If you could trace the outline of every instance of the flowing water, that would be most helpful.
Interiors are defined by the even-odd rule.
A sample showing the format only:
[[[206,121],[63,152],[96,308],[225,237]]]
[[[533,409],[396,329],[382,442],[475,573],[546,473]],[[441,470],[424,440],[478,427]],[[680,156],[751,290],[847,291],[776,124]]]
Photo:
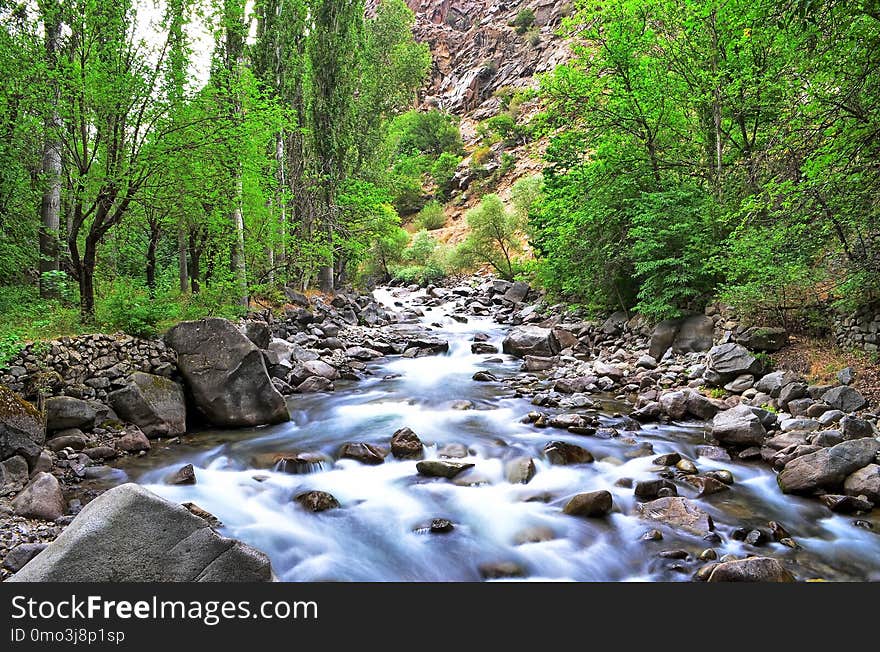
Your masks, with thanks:
[[[695,461],[701,470],[730,469],[737,478],[732,490],[696,500],[713,518],[724,543],[713,545],[719,554],[766,554],[784,559],[798,577],[849,580],[880,579],[880,522],[874,517],[874,531],[853,525],[854,518],[834,515],[815,501],[783,496],[775,486],[775,475],[763,465],[714,461],[696,456],[695,449],[703,440],[702,428],[691,426],[649,426],[620,438],[600,439],[520,423],[533,406],[499,383],[472,382],[474,372],[485,368],[500,378],[517,374],[520,362],[509,356],[470,354],[474,333],[486,333],[499,348],[506,329],[489,319],[473,318],[464,324],[452,320],[443,308],[426,309],[422,321],[450,342],[449,354],[413,359],[392,356],[372,363],[367,381],[337,384],[337,392],[291,397],[291,423],[246,431],[201,433],[186,437],[182,443],[124,463],[115,480],[130,479],[175,502],[193,501],[223,521],[222,533],[245,541],[269,554],[279,580],[289,581],[479,581],[481,563],[514,562],[528,579],[582,581],[687,580],[700,564],[695,558],[710,542],[637,518],[632,489],[616,485],[621,478],[645,479],[656,477],[653,457],[673,450]],[[369,467],[353,460],[330,461],[304,476],[255,467],[254,460],[267,453],[323,452],[332,460],[340,445],[353,440],[386,445],[394,431],[408,425],[426,442],[425,459],[436,459],[439,447],[463,443],[475,468],[452,481],[418,476],[415,461],[399,461],[388,455],[384,464]],[[614,496],[615,511],[603,520],[565,516],[560,509],[574,493],[607,488]],[[797,551],[773,542],[756,549],[729,536],[735,527],[763,527],[772,519],[783,524],[802,547]],[[552,466],[540,456],[545,444],[558,439],[590,449],[597,462],[578,466]],[[308,490],[326,490],[338,499],[343,508],[316,514],[303,510],[291,497]],[[537,473],[527,485],[506,482],[505,461],[522,455],[534,457]],[[169,486],[164,480],[184,463],[195,465],[197,485]],[[450,534],[431,534],[428,527],[434,518],[447,518],[456,525]],[[376,297],[390,307],[393,301],[411,302],[418,294],[393,295],[380,289]],[[638,445],[625,437],[651,443],[656,455],[631,458]],[[683,561],[658,557],[659,551],[685,549],[692,557]],[[663,541],[641,541],[642,534],[656,526],[664,533]],[[454,409],[455,401],[471,400],[473,409]],[[693,497],[695,492],[679,484],[679,495]],[[612,424],[610,413],[601,418]]]

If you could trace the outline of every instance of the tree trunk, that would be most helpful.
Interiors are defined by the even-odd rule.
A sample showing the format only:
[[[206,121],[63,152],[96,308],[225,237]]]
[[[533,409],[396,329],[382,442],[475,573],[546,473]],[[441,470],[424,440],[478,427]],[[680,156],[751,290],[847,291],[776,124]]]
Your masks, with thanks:
[[[188,290],[189,276],[187,261],[187,246],[185,229],[181,223],[178,228],[177,237],[178,255],[179,286],[181,294],[185,294]]]
[[[232,220],[235,228],[236,236],[234,247],[233,263],[235,276],[239,291],[237,299],[239,304],[245,308],[249,305],[247,283],[245,254],[244,225],[241,201],[243,192],[241,175],[239,171],[235,178],[236,190],[236,198],[232,216]]]
[[[41,206],[41,226],[39,234],[39,249],[40,295],[45,298],[58,298],[57,286],[45,277],[46,273],[59,270],[60,264],[59,243],[62,171],[61,146],[58,138],[61,122],[57,109],[53,109],[46,122],[41,168],[44,185]],[[50,70],[54,70],[60,29],[60,20],[56,11],[53,16],[47,16],[44,22],[46,61]],[[59,100],[58,85],[53,83],[56,107]]]
[[[95,320],[95,306],[94,275],[96,264],[96,244],[91,236],[87,236],[85,243],[85,247],[82,262],[79,268],[80,308],[82,320],[86,323],[93,323]]]
[[[150,235],[146,259],[146,280],[150,293],[150,297],[155,297],[156,285],[156,252],[161,232],[158,221],[151,221],[150,228]]]
[[[197,246],[194,235],[190,234],[189,253],[190,251],[190,270],[189,268],[192,295],[199,294],[200,290],[200,269],[201,249]]]

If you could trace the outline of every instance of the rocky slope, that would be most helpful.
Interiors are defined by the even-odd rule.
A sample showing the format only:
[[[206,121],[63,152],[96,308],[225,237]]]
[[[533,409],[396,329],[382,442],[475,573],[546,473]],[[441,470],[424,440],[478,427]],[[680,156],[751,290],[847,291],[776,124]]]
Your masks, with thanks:
[[[433,58],[430,80],[422,94],[423,105],[438,107],[460,116],[471,114],[478,119],[493,115],[493,93],[504,86],[525,87],[534,85],[534,75],[551,70],[569,57],[567,42],[555,35],[563,17],[570,11],[570,3],[545,0],[510,1],[486,0],[406,0],[416,15],[415,35],[417,40],[430,44]],[[528,34],[519,34],[511,24],[522,10],[532,10],[535,15],[534,25]]]

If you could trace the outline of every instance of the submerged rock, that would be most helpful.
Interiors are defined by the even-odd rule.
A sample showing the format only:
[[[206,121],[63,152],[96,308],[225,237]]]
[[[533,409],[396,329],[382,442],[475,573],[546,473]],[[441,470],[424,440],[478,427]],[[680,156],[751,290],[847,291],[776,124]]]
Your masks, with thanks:
[[[294,500],[308,511],[316,513],[321,512],[341,507],[339,503],[335,497],[329,493],[322,491],[309,491],[296,495]]]
[[[395,432],[392,437],[390,443],[392,455],[399,459],[422,459],[424,452],[424,447],[419,437],[409,427],[404,427]]]
[[[636,508],[640,516],[647,520],[661,522],[674,528],[679,529],[694,535],[701,536],[714,529],[714,524],[710,516],[688,499],[680,497],[664,497],[648,502],[638,504]]]
[[[475,465],[471,463],[466,463],[452,462],[444,460],[430,460],[428,461],[422,461],[417,464],[417,470],[419,474],[430,477],[439,477],[451,479],[466,470],[474,467]]]

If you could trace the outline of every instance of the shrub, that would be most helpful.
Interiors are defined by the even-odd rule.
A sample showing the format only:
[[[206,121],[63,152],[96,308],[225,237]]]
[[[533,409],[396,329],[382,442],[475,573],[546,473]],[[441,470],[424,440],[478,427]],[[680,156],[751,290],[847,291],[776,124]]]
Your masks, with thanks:
[[[437,188],[437,194],[444,199],[448,199],[452,191],[452,183],[458,168],[462,160],[460,156],[447,152],[443,152],[433,164],[431,168],[431,176]]]
[[[425,230],[430,231],[439,229],[444,227],[446,223],[446,218],[443,206],[439,201],[431,201],[421,210],[416,220],[416,224],[420,230]]]
[[[389,130],[389,136],[398,155],[424,154],[436,157],[445,152],[457,154],[462,151],[462,142],[457,120],[453,116],[438,110],[423,112],[414,110],[403,114],[394,119]]]
[[[479,205],[467,213],[467,222],[471,232],[460,248],[458,255],[461,262],[481,263],[488,264],[494,268],[500,276],[508,280],[513,280],[519,270],[519,259],[522,249],[517,233],[523,227],[523,222],[515,212],[507,210],[497,195],[491,194],[483,197]]]
[[[535,29],[532,29],[527,32],[526,37],[526,41],[531,47],[536,48],[541,42],[541,34],[539,30]]]
[[[471,158],[471,168],[482,167],[487,163],[491,156],[491,149],[485,146],[481,146],[474,151]]]
[[[533,10],[527,8],[520,11],[514,19],[511,24],[515,29],[518,34],[523,35],[534,25],[536,16]]]
[[[152,338],[157,336],[159,331],[158,326],[161,321],[169,317],[170,307],[167,301],[152,298],[147,290],[138,286],[129,279],[120,278],[112,282],[97,306],[98,319],[101,324],[114,330],[118,330],[133,336],[144,338]]]

